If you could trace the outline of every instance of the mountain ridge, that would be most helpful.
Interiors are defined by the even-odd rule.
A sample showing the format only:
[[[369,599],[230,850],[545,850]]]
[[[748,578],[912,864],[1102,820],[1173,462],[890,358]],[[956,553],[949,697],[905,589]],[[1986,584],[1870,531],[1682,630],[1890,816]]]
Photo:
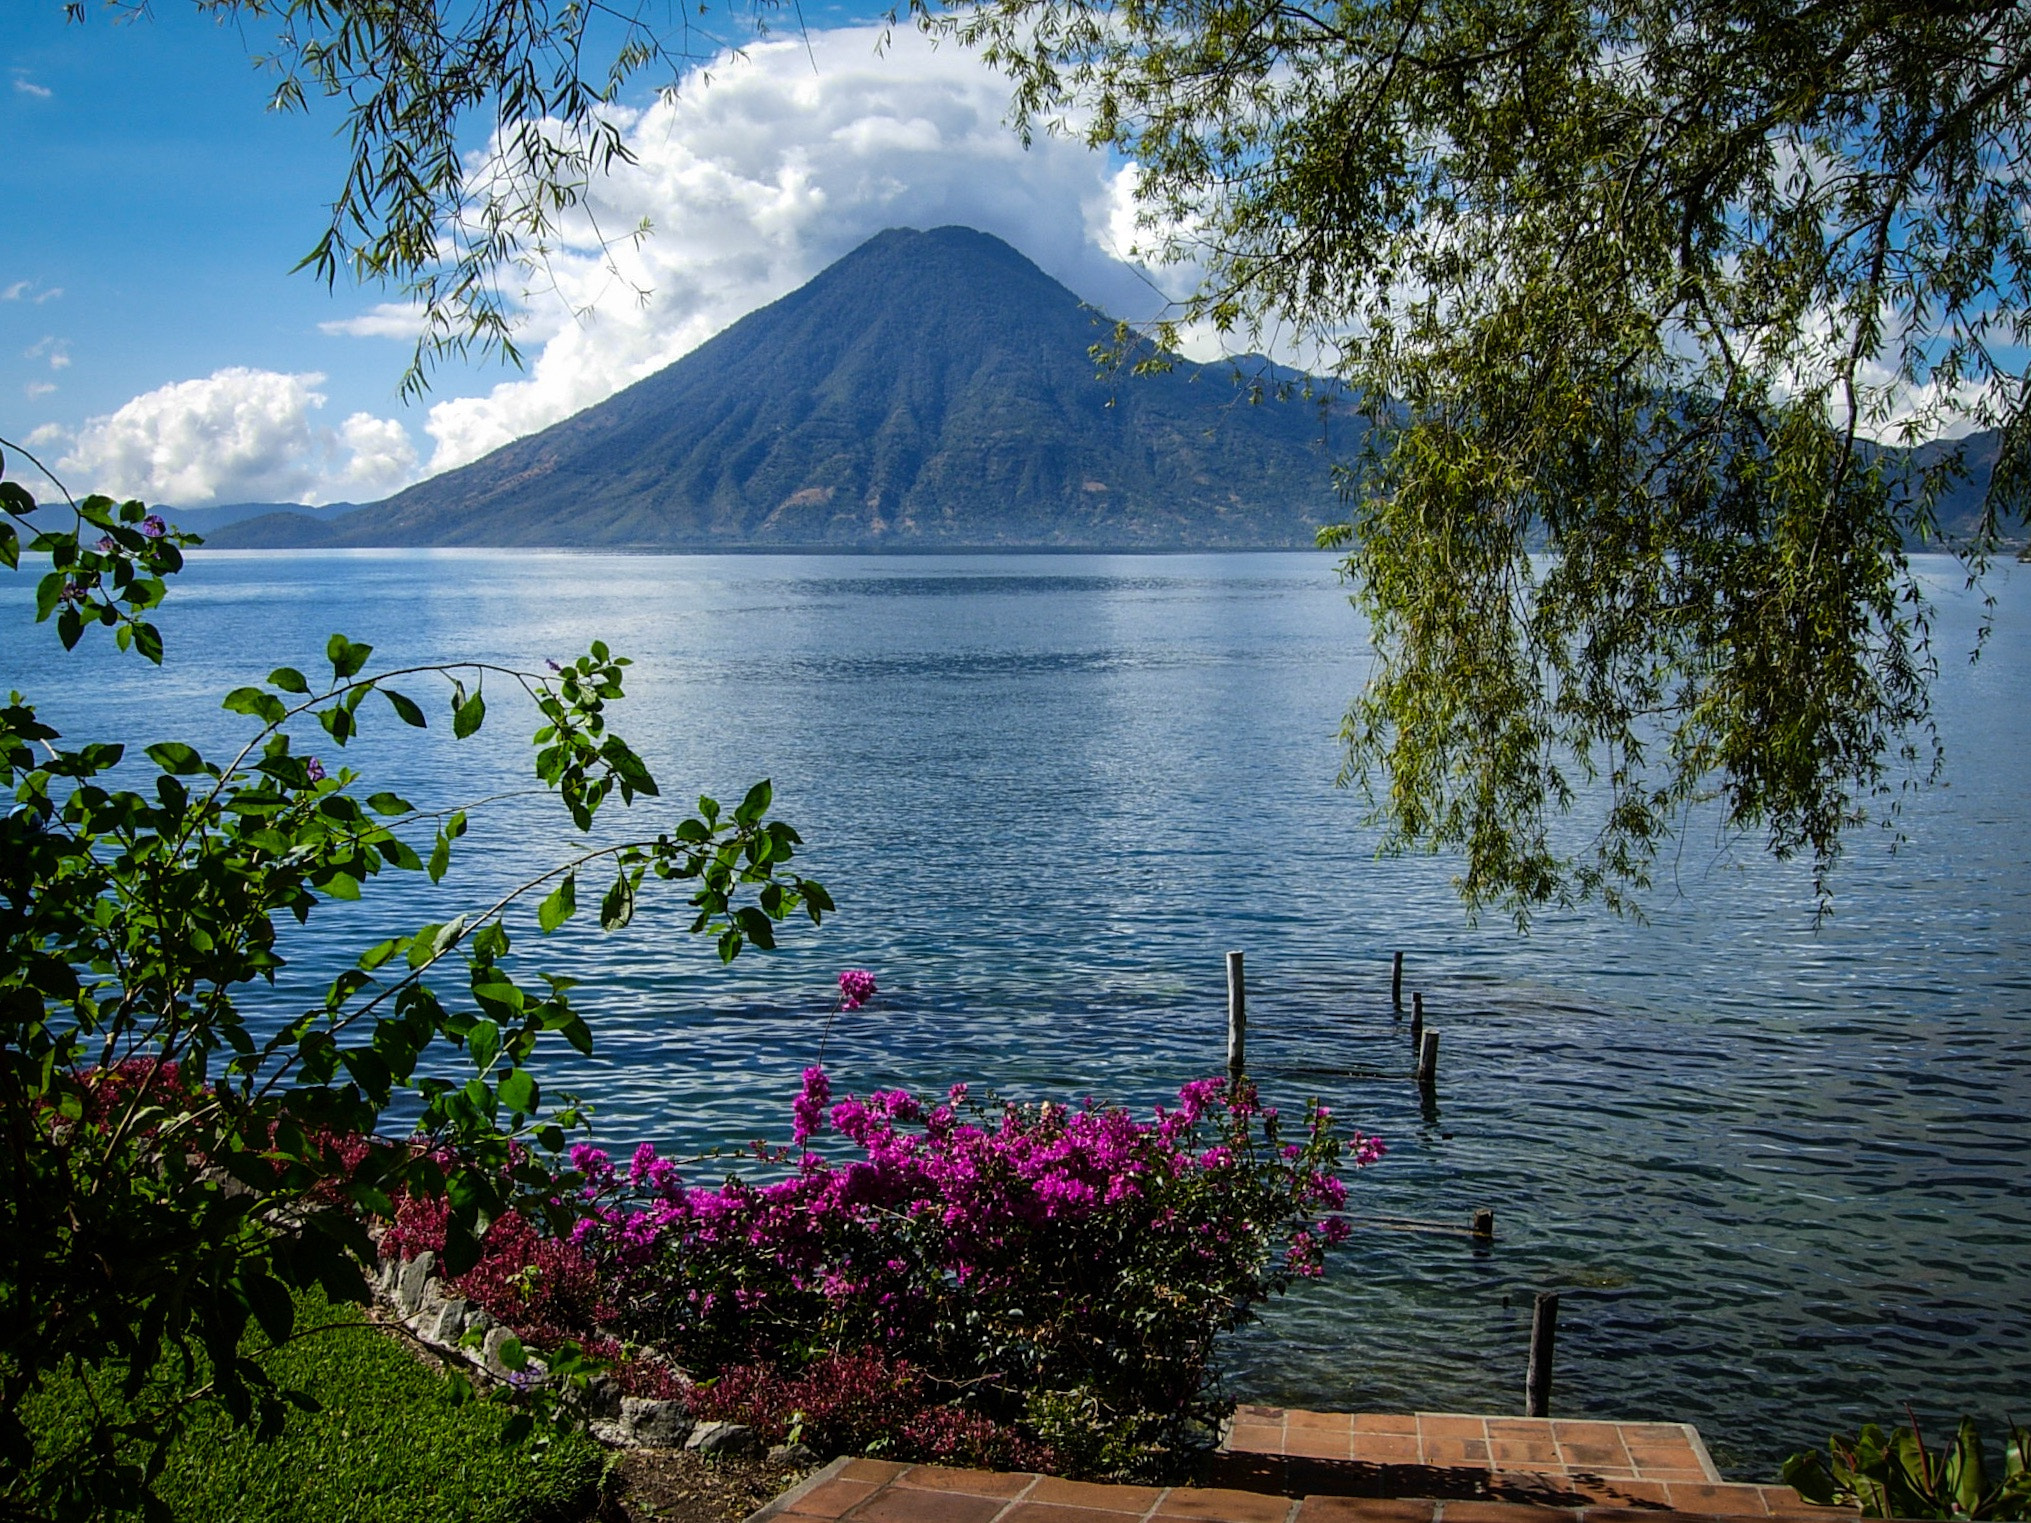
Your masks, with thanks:
[[[741,319],[671,365],[561,422],[374,504],[318,520],[273,513],[223,527],[219,547],[483,545],[645,549],[844,548],[1278,548],[1312,544],[1316,527],[1338,515],[1329,462],[1348,453],[1361,425],[1330,387],[1313,400],[1253,400],[1236,367],[1175,361],[1164,375],[1099,377],[1089,352],[1114,326],[1002,240],[966,228],[882,232],[793,292]]]

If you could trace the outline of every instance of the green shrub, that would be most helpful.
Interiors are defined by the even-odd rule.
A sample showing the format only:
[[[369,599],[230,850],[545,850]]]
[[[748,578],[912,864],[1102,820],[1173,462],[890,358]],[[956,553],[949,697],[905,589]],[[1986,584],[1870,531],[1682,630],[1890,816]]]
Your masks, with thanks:
[[[458,1382],[427,1368],[350,1306],[334,1307],[312,1292],[297,1301],[297,1327],[302,1331],[279,1349],[250,1338],[250,1353],[280,1388],[303,1391],[320,1410],[292,1409],[275,1438],[263,1443],[213,1403],[197,1403],[171,1447],[154,1490],[171,1518],[199,1523],[556,1523],[587,1516],[596,1504],[606,1458],[600,1447],[582,1434],[553,1434],[539,1428],[511,1442],[503,1431],[516,1415],[514,1408],[466,1396]],[[104,1373],[55,1382],[30,1402],[26,1414],[41,1460],[88,1440],[93,1403],[118,1407],[117,1377]],[[157,1374],[158,1387],[191,1389],[205,1378],[201,1367],[183,1379],[175,1361],[166,1361]],[[141,1517],[140,1508],[112,1516]]]
[[[2002,1476],[1992,1480],[1985,1459],[1981,1436],[1972,1418],[1963,1416],[1950,1446],[1936,1453],[1926,1446],[1914,1416],[1911,1425],[1886,1436],[1879,1426],[1866,1423],[1853,1443],[1836,1436],[1829,1438],[1827,1457],[1812,1449],[1790,1456],[1783,1465],[1783,1478],[1811,1503],[1857,1507],[1864,1517],[1987,1520],[2031,1520],[2031,1429],[2011,1424],[2005,1429]]]

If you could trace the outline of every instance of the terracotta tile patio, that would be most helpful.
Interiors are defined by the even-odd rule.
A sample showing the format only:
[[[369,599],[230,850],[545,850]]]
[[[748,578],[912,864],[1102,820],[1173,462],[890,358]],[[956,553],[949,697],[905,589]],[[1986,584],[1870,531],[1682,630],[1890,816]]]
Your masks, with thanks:
[[[1805,1510],[1807,1506],[1790,1488],[1731,1485],[1718,1473],[1695,1427],[1674,1423],[1628,1423],[1436,1413],[1394,1414],[1312,1412],[1243,1405],[1231,1421],[1211,1477],[1225,1485],[1297,1496],[1413,1497],[1568,1508],[1609,1507],[1762,1517]],[[1454,1510],[1453,1523],[1469,1523]]]
[[[1479,1468],[1483,1489],[1478,1495],[1294,1494],[1260,1486],[1148,1487],[1087,1484],[1027,1473],[993,1473],[851,1458],[838,1459],[752,1516],[748,1523],[1123,1523],[1743,1523],[1746,1517],[1816,1523],[1843,1516],[1805,1507],[1789,1488],[1728,1485],[1720,1481],[1628,1480],[1642,1500],[1608,1505],[1579,1490],[1588,1477],[1584,1470],[1534,1476],[1516,1472],[1513,1493],[1487,1486],[1489,1478],[1511,1474],[1480,1466],[1374,1463],[1347,1458],[1237,1452],[1235,1460],[1358,1466],[1370,1471],[1407,1471],[1406,1481]],[[1281,1445],[1289,1432],[1348,1435],[1364,1431],[1416,1444],[1423,1455],[1425,1417],[1388,1419],[1399,1427],[1358,1429],[1347,1423],[1302,1421],[1334,1414],[1276,1414],[1257,1407],[1255,1428],[1276,1430]],[[1695,1433],[1676,1425],[1610,1425],[1634,1471],[1640,1446],[1664,1457],[1700,1456],[1706,1474],[1713,1472]],[[1510,1422],[1437,1414],[1429,1435],[1437,1456],[1452,1453],[1450,1446],[1493,1445],[1499,1439],[1484,1427],[1478,1440],[1464,1424]],[[1607,1438],[1574,1434],[1572,1445],[1606,1445]],[[1564,1438],[1553,1427],[1551,1447],[1564,1453]],[[1508,1442],[1542,1443],[1541,1435],[1527,1434]],[[1301,1444],[1321,1448],[1328,1440],[1306,1438]]]

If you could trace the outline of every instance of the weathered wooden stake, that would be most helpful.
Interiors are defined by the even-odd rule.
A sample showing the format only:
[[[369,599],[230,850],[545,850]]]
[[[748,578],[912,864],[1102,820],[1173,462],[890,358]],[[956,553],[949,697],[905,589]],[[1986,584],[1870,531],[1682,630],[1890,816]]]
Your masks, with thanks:
[[[1540,1292],[1535,1297],[1528,1371],[1526,1381],[1526,1415],[1530,1417],[1549,1417],[1553,1359],[1560,1296],[1554,1292]]]
[[[1400,1010],[1402,1005],[1401,991],[1404,955],[1400,950],[1393,953],[1393,962],[1391,994],[1393,1008]]]
[[[1232,1077],[1239,1078],[1245,1068],[1245,1039],[1246,1025],[1243,953],[1237,950],[1226,953],[1228,992],[1228,1066]]]
[[[1485,1207],[1475,1210],[1473,1217],[1472,1236],[1482,1240],[1492,1240],[1494,1233],[1494,1209]]]
[[[1416,1073],[1417,1082],[1422,1088],[1431,1089],[1435,1083],[1438,1057],[1439,1037],[1437,1031],[1427,1031],[1423,1033]]]
[[[1414,1006],[1410,1032],[1410,1037],[1414,1060],[1421,1051],[1424,1031],[1424,1016],[1422,995],[1417,993],[1414,997]]]

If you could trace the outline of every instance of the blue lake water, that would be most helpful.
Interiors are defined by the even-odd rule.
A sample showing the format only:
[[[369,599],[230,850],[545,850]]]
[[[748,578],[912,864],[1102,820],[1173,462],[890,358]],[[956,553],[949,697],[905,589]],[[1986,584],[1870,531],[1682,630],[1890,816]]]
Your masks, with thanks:
[[[814,1057],[837,969],[872,968],[883,993],[833,1029],[828,1063],[840,1088],[967,1081],[1013,1093],[1155,1101],[1223,1060],[1225,950],[1248,952],[1252,1065],[1273,1101],[1319,1096],[1391,1148],[1352,1191],[1363,1224],[1331,1278],[1288,1299],[1226,1351],[1233,1395],[1330,1408],[1519,1411],[1532,1292],[1564,1291],[1554,1412],[1697,1422],[1725,1470],[1767,1478],[1783,1453],[1867,1418],[2031,1415],[2031,847],[2024,762],[2031,744],[2031,574],[1997,572],[1998,630],[1979,666],[1965,662],[1980,608],[1949,561],[1924,563],[1935,599],[1945,783],[1907,798],[1903,847],[1864,830],[1837,880],[1835,918],[1816,926],[1805,872],[1697,831],[1667,867],[1641,926],[1594,911],[1543,916],[1525,938],[1498,917],[1467,925],[1440,860],[1377,861],[1354,794],[1336,787],[1338,718],[1365,675],[1364,631],[1321,556],[638,557],[440,552],[199,556],[165,609],[166,670],[97,649],[67,656],[28,620],[28,579],[0,580],[0,685],[24,689],[69,736],[222,745],[246,731],[215,699],[284,661],[315,672],[330,629],[376,644],[376,666],[469,656],[537,666],[602,638],[638,662],[617,721],[675,798],[706,790],[728,800],[765,774],[841,913],[727,969],[683,935],[679,897],[650,898],[627,932],[523,939],[532,965],[581,977],[601,1050],[545,1071],[595,1101],[603,1140],[684,1150],[785,1134],[798,1071]],[[469,907],[571,844],[554,807],[513,799],[481,815],[452,879],[375,895],[294,937],[288,999],[381,935]],[[532,721],[496,683],[488,729],[464,745],[379,719],[345,759],[429,808],[520,787]],[[1395,948],[1443,1040],[1435,1114],[1421,1107],[1387,981]],[[1494,1247],[1373,1219],[1462,1222],[1482,1204],[1498,1211]]]

